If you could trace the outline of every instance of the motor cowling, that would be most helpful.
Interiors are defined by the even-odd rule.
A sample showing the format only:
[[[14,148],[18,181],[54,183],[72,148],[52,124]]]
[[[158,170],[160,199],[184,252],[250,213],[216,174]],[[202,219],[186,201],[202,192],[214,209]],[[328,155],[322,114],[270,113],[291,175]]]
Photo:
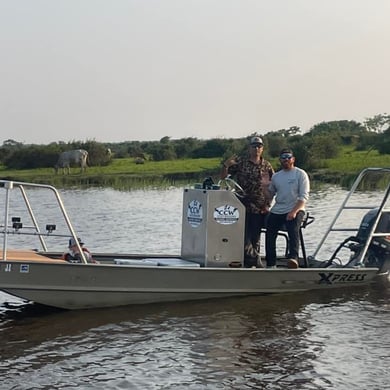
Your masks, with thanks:
[[[364,261],[365,266],[372,267],[382,267],[386,261],[390,261],[390,213],[385,211],[381,216],[374,233],[389,233],[389,235],[373,237],[366,254]],[[359,244],[357,247],[363,248],[366,243],[378,214],[378,208],[375,208],[366,213],[362,220],[356,237]],[[357,253],[352,257],[356,258]]]
[[[357,237],[360,242],[365,243],[372,229],[372,227],[376,219],[378,211],[378,207],[369,211],[363,218],[360,225],[358,230]],[[384,212],[381,217],[379,221],[375,230],[375,233],[389,233],[389,236],[375,237],[372,240],[377,242],[384,245],[384,248],[390,249],[390,212]]]

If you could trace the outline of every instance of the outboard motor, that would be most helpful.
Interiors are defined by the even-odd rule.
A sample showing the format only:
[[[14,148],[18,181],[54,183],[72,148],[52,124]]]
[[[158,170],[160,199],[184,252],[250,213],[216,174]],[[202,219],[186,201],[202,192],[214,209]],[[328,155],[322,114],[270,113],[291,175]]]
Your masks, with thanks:
[[[372,237],[371,241],[366,254],[362,262],[366,267],[376,267],[385,269],[389,267],[384,267],[385,263],[390,262],[390,212],[384,212],[379,221],[376,228],[375,233],[388,233],[388,235]],[[369,238],[372,227],[376,219],[379,208],[376,208],[369,211],[363,218],[356,236],[349,239],[354,242],[349,245],[349,247],[353,253],[350,260],[347,265],[348,266],[358,265],[357,264],[360,254]]]

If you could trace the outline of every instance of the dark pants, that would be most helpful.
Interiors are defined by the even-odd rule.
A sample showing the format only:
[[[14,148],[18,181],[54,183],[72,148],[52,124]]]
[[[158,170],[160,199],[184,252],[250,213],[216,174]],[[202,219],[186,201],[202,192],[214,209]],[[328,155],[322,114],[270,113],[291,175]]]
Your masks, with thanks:
[[[266,236],[266,256],[267,266],[272,266],[276,265],[276,243],[277,235],[279,230],[287,230],[289,240],[288,253],[288,258],[292,258],[298,260],[299,256],[299,231],[305,214],[302,210],[297,213],[296,218],[290,221],[286,221],[287,214],[275,214],[271,212],[268,217]]]
[[[255,214],[247,212],[245,222],[245,231],[244,254],[244,263],[245,267],[250,267],[257,266],[260,259],[260,242],[261,228],[265,227],[265,221],[267,214]]]

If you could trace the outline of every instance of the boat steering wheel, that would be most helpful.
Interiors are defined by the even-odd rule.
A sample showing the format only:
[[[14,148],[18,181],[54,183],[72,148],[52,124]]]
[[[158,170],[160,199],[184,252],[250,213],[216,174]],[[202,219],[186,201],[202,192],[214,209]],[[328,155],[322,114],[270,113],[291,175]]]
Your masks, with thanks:
[[[242,198],[245,196],[245,192],[241,186],[229,175],[225,178],[219,180],[218,184],[220,187],[220,189],[225,189],[230,191],[236,194],[237,197]]]

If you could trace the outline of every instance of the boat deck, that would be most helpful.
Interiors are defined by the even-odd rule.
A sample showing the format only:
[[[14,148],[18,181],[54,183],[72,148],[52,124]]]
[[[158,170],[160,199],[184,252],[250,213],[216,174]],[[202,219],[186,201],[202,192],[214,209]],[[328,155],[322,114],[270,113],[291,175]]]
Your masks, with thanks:
[[[65,260],[48,258],[48,257],[39,254],[32,250],[20,250],[8,249],[6,255],[6,259],[12,261],[34,261],[54,263],[62,263],[66,262]],[[0,252],[0,260],[4,260],[3,256],[3,252]]]

